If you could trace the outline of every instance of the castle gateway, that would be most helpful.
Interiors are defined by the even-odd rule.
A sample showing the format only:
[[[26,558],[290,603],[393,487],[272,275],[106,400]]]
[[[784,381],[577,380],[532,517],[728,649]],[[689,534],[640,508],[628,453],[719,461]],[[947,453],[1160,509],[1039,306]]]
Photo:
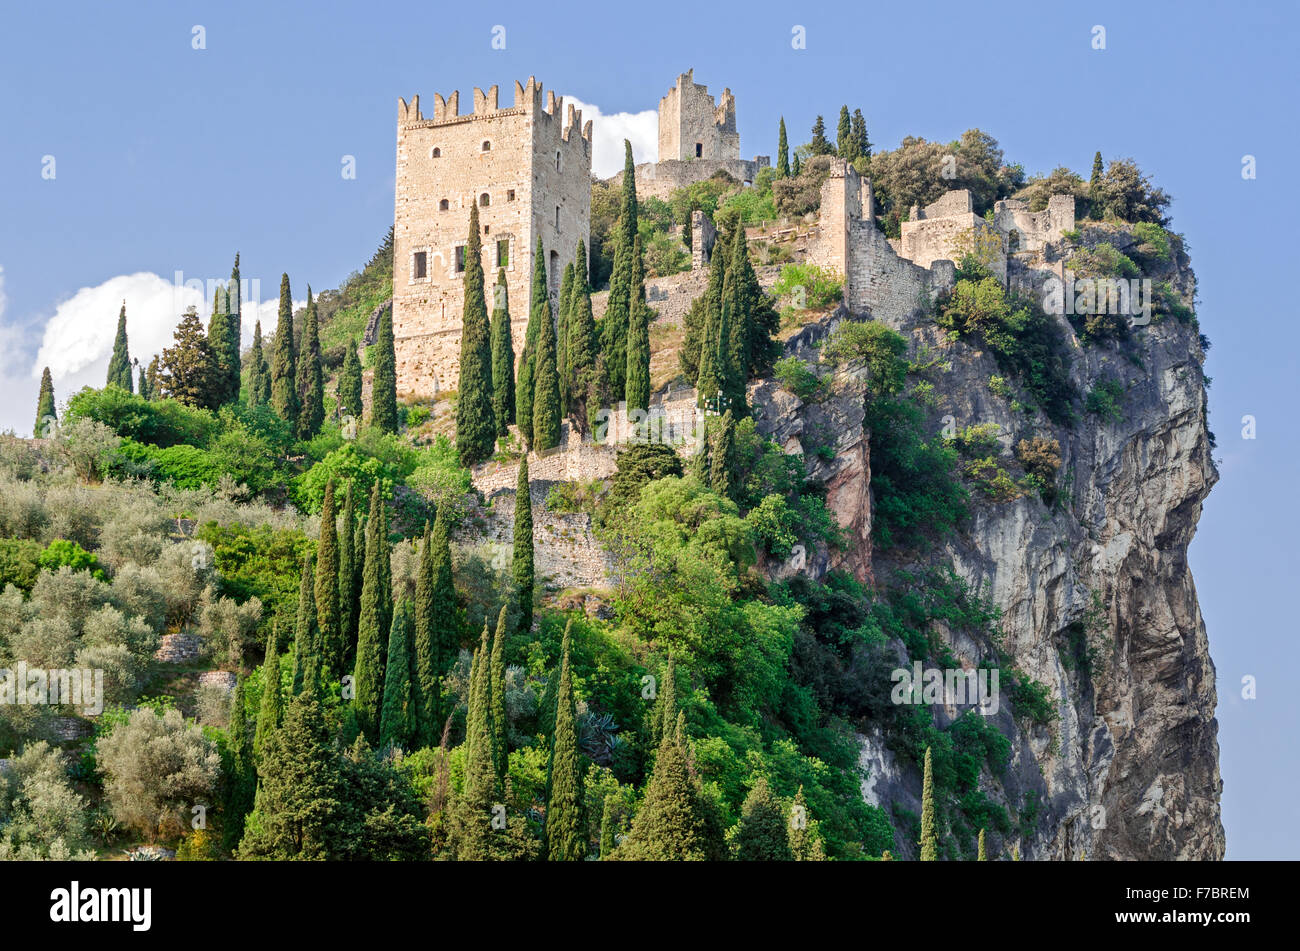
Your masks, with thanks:
[[[471,204],[478,204],[487,303],[490,317],[498,269],[505,269],[515,356],[521,355],[530,308],[531,282],[537,240],[541,239],[553,314],[563,268],[574,259],[578,240],[589,241],[592,124],[570,105],[563,116],[563,98],[549,92],[543,105],[543,87],[530,77],[525,87],[516,82],[513,108],[498,108],[498,86],[484,93],[476,87],[472,114],[459,115],[459,93],[435,95],[433,118],[423,117],[418,96],[398,104],[394,239],[393,314],[398,390],[425,398],[457,387],[464,294],[465,255]]]

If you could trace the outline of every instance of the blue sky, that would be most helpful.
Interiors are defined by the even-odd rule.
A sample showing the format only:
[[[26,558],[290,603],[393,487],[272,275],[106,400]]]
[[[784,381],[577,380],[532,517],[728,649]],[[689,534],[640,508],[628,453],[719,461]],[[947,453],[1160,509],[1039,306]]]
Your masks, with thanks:
[[[1199,318],[1210,339],[1211,417],[1223,479],[1208,501],[1190,556],[1218,670],[1220,737],[1229,858],[1300,858],[1300,821],[1292,804],[1300,772],[1298,703],[1287,695],[1298,627],[1290,575],[1299,529],[1293,492],[1300,466],[1294,227],[1297,215],[1297,13],[1294,4],[1128,3],[696,4],[647,22],[635,18],[644,5],[317,3],[299,8],[262,2],[9,5],[0,29],[0,428],[29,433],[40,365],[52,362],[60,400],[85,381],[102,382],[120,298],[127,294],[134,352],[161,347],[187,296],[170,290],[175,272],[203,280],[226,277],[235,251],[270,303],[286,270],[295,292],[336,286],[369,257],[391,223],[396,97],[501,86],[504,106],[516,81],[535,74],[546,86],[597,108],[598,164],[623,135],[653,143],[653,110],[678,73],[694,66],[697,81],[736,93],[742,155],[773,154],[781,114],[797,144],[820,112],[832,127],[841,102],[864,110],[872,142],[890,149],[908,133],[948,141],[973,126],[991,133],[1031,174],[1065,164],[1087,175],[1093,153],[1134,157],[1173,198],[1173,228],[1187,237],[1199,283]],[[1257,678],[1257,700],[1241,698],[1242,677]],[[1241,178],[1244,155],[1256,156],[1257,179]],[[1240,438],[1246,414],[1257,419],[1257,439]],[[1095,25],[1106,27],[1106,50],[1091,48]],[[806,50],[792,49],[793,27],[806,28]],[[505,27],[505,50],[492,49],[493,26]],[[355,157],[356,179],[339,174],[348,155]],[[194,26],[203,26],[206,49],[193,49]]]

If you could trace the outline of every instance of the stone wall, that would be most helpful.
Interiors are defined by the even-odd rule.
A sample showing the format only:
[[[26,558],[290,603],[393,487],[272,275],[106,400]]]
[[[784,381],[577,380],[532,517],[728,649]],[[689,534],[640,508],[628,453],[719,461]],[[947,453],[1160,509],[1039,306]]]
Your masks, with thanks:
[[[667,160],[654,163],[645,163],[635,167],[635,179],[639,198],[656,197],[666,200],[674,190],[698,182],[707,180],[720,171],[725,172],[740,183],[751,183],[761,169],[770,166],[770,156],[756,156],[753,160],[729,159]],[[617,187],[622,185],[622,171],[607,180]]]
[[[708,266],[716,237],[716,229],[711,218],[705,215],[703,211],[696,209],[691,216],[691,236],[692,270],[702,269]]]
[[[1002,282],[1006,282],[1006,241],[1000,231],[983,218],[974,213],[970,192],[963,188],[948,192],[935,202],[923,209],[912,208],[909,219],[901,224],[900,255],[927,269],[936,261],[944,260],[957,262],[967,250],[978,248],[987,254],[986,263]]]
[[[739,136],[736,126],[735,99],[729,89],[724,89],[720,104],[710,95],[707,86],[693,82],[693,68],[678,76],[672,89],[660,100],[658,112],[658,161],[697,159],[739,159]]]
[[[516,353],[521,353],[529,312],[534,248],[541,237],[552,298],[557,297],[561,269],[573,259],[578,240],[589,240],[591,123],[582,124],[581,113],[550,92],[543,106],[542,86],[530,77],[526,87],[516,82],[514,107],[498,109],[498,89],[474,90],[474,112],[458,115],[458,93],[434,97],[434,118],[423,117],[418,97],[399,103],[395,200],[393,316],[399,390],[421,396],[456,388],[464,294],[462,260],[471,205],[478,204],[489,309],[498,268],[505,267]]]
[[[1025,202],[1012,199],[998,201],[994,206],[995,223],[1000,230],[1016,238],[1009,240],[1009,252],[1041,253],[1048,243],[1059,239],[1064,231],[1073,230],[1075,225],[1075,201],[1072,195],[1052,195],[1049,200],[1047,209],[1039,212],[1030,212]]]

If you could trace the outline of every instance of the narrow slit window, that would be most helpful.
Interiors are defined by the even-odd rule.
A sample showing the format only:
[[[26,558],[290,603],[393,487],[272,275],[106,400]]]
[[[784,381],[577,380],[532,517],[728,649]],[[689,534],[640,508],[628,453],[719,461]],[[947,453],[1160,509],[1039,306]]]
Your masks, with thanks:
[[[454,265],[456,273],[463,273],[465,269],[465,245],[456,246],[454,254]]]
[[[500,268],[505,268],[509,266],[509,243],[508,239],[502,239],[497,241],[497,266]]]
[[[421,251],[414,253],[413,268],[413,278],[419,280],[427,277],[427,252]]]

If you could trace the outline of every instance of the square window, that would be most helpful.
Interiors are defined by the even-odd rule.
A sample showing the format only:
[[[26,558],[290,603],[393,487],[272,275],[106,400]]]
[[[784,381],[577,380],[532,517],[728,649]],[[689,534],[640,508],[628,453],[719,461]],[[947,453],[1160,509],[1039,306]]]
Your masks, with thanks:
[[[500,268],[505,268],[509,266],[509,243],[508,239],[497,240],[497,266]]]
[[[512,202],[515,200],[515,190],[511,189],[507,191],[507,201]]]
[[[454,256],[456,273],[463,273],[465,269],[465,245],[456,246]]]
[[[413,278],[417,280],[423,279],[427,277],[427,252],[421,251],[414,253],[413,268]]]

